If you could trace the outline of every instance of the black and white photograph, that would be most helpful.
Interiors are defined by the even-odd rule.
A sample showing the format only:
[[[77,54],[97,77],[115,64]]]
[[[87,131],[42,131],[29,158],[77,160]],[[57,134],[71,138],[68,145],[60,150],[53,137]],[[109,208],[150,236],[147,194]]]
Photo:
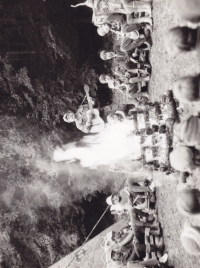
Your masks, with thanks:
[[[0,0],[0,206],[0,268],[200,268],[200,0]]]

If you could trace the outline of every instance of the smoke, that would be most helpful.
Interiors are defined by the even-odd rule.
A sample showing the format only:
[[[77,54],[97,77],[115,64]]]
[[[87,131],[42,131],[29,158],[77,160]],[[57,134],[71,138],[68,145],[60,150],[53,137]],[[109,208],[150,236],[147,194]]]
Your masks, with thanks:
[[[127,123],[119,123],[111,125],[107,125],[105,129],[101,132],[95,135],[88,135],[83,138],[77,143],[72,143],[67,145],[67,147],[57,148],[55,149],[53,158],[56,162],[65,161],[71,161],[76,159],[80,161],[82,167],[87,167],[92,168],[97,167],[101,165],[109,165],[111,166],[117,162],[121,159],[126,158],[138,159],[141,155],[140,146],[140,138],[132,134],[133,128],[131,123],[125,122]],[[82,147],[79,147],[81,143]]]

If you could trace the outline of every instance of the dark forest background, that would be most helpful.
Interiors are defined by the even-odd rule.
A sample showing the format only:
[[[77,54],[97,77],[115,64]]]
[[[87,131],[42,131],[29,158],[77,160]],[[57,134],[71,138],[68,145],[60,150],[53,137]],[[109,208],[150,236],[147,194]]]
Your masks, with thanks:
[[[111,102],[111,91],[98,82],[98,75],[108,70],[109,66],[102,62],[99,57],[99,50],[104,46],[109,46],[109,39],[98,37],[95,26],[91,22],[92,12],[88,7],[71,8],[69,4],[75,4],[79,1],[59,0],[0,0],[0,145],[1,149],[0,156],[0,260],[2,267],[27,267],[31,268],[42,267],[48,267],[81,245],[107,206],[104,200],[114,187],[120,187],[122,177],[109,172],[106,167],[101,167],[97,170],[83,169],[78,163],[67,164],[63,162],[58,164],[52,160],[53,152],[56,147],[81,138],[83,134],[72,124],[63,123],[62,116],[68,108],[75,111],[84,97],[83,84],[87,83],[91,89],[91,95],[97,99],[97,105],[101,107]],[[109,226],[114,220],[108,211],[93,233],[91,238]],[[111,182],[115,179],[115,186]]]

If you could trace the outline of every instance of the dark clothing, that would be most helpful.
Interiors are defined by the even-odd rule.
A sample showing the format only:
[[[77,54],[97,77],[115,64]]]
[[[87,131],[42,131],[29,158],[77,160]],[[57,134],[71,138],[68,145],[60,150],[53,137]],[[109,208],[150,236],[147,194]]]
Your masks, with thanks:
[[[130,57],[127,52],[121,51],[120,47],[115,45],[113,48],[115,54],[117,54],[117,55],[113,60],[114,65],[117,66],[125,68],[126,70],[133,69],[137,69],[137,63],[132,63],[134,62],[130,61]]]
[[[141,210],[134,208],[130,211],[130,215],[132,226],[133,229],[135,225],[136,226],[144,227],[145,226],[144,222],[142,222],[140,221],[140,217],[148,217],[149,215],[149,214],[144,212]]]
[[[125,247],[123,247],[122,250],[123,250],[122,253],[123,251],[123,256],[121,261],[124,266],[126,266],[128,262],[137,260],[137,256],[134,248],[133,247],[128,249]]]
[[[126,23],[122,26],[121,31],[123,33],[127,33],[137,30],[139,30],[145,26],[145,25],[144,23],[138,24],[132,24],[130,25]]]
[[[126,19],[126,16],[124,14],[112,13],[114,14],[110,14],[105,21],[105,24],[111,25],[109,26],[113,28],[112,26],[114,22],[115,23],[118,24],[121,30],[121,26],[125,23]]]
[[[146,40],[146,38],[140,38],[136,40],[131,39],[127,37],[125,38],[123,38],[121,42],[121,46],[120,47],[121,51],[128,52],[129,52],[133,51],[136,47],[140,47],[143,48],[142,46]]]
[[[111,113],[115,113],[116,111],[121,110],[123,111],[125,109],[125,105],[123,104],[111,103],[113,104],[109,105],[103,107],[99,109],[101,118],[105,121],[107,120],[107,116]]]
[[[89,109],[89,107],[87,104],[85,105],[80,106],[76,114],[77,118],[76,122],[75,120],[76,127],[80,130],[85,133],[89,133],[91,129],[91,125],[90,127],[87,123],[87,118],[86,114]]]

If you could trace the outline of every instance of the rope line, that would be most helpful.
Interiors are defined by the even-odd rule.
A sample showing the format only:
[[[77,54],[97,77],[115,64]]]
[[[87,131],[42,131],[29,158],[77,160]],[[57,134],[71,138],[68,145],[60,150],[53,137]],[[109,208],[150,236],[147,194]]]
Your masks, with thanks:
[[[83,248],[84,245],[88,240],[90,236],[96,227],[103,217],[107,211],[110,206],[109,204],[97,222],[87,237],[82,245],[79,249],[79,250]],[[76,257],[76,253],[73,258],[70,262],[66,267],[67,268],[69,267]]]

